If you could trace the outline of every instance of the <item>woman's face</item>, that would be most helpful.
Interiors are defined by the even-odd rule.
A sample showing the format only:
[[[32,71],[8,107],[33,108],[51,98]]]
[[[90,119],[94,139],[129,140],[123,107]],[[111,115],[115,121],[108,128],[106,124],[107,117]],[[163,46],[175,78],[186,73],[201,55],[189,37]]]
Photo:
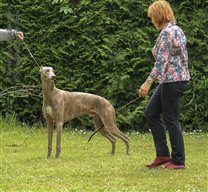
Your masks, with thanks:
[[[151,17],[151,21],[154,25],[155,27],[155,21],[153,17]]]
[[[156,28],[157,29],[156,21],[155,21],[154,17],[151,17],[151,21]]]
[[[155,20],[155,18],[153,15],[151,18],[151,21],[157,30],[160,31],[162,30],[165,25],[166,27],[166,24],[162,26],[163,25],[159,25],[157,19],[156,21],[157,17]]]

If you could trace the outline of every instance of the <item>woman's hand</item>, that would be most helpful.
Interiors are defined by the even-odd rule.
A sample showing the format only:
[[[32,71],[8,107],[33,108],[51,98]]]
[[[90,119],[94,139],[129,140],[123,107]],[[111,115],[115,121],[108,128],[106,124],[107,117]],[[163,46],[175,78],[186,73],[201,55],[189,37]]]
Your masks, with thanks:
[[[147,96],[152,84],[154,80],[153,78],[149,77],[147,79],[142,85],[139,89],[138,92],[139,96],[143,97]]]
[[[144,97],[147,96],[148,93],[150,89],[151,85],[150,85],[145,82],[144,82],[140,88],[138,92],[140,97]]]

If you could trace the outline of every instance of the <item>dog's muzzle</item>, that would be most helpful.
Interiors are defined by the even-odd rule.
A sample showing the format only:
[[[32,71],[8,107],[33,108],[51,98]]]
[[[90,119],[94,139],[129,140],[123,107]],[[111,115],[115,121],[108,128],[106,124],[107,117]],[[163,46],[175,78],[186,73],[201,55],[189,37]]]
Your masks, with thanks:
[[[56,76],[54,75],[50,78],[53,80],[57,79],[56,78]]]

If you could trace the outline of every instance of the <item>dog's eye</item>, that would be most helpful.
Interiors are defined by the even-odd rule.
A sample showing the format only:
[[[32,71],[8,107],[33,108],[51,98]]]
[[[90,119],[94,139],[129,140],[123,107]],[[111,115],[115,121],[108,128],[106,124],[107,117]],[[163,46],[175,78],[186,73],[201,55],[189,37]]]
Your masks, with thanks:
[[[51,70],[47,69],[46,72],[49,72]]]

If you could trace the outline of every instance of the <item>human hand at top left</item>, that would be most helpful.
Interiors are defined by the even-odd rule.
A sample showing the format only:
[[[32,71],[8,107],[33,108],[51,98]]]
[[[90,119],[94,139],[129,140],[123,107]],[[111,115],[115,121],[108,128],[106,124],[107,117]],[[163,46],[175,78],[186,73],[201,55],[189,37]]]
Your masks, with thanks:
[[[15,32],[14,35],[15,37],[21,40],[24,40],[24,33],[20,31],[19,32]]]

